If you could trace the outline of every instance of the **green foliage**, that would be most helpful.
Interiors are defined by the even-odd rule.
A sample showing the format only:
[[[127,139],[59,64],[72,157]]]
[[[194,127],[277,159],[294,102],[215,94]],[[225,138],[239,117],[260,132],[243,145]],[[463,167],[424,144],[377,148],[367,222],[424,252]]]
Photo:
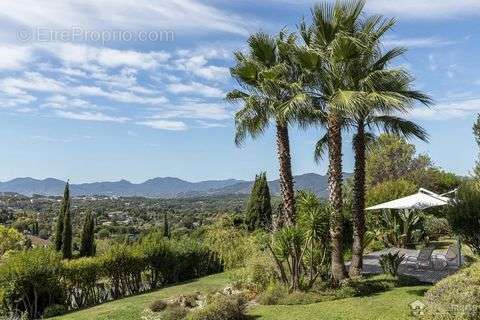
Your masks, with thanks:
[[[153,314],[150,318],[142,317],[142,319],[153,320],[182,320],[186,318],[187,312],[186,308],[182,306],[179,304],[168,304],[164,310],[160,313],[156,314]]]
[[[366,199],[367,206],[371,206],[393,200],[416,193],[419,187],[415,183],[408,180],[402,179],[396,180],[391,180],[380,183],[368,189]],[[373,214],[377,215],[379,213],[375,212]]]
[[[366,181],[368,186],[374,186],[382,182],[401,179],[407,179],[416,175],[420,171],[424,170],[431,167],[431,161],[429,157],[425,155],[415,155],[415,146],[406,142],[406,140],[398,136],[389,134],[381,134],[377,140],[370,145],[367,155],[366,168]]]
[[[477,263],[448,277],[440,281],[425,294],[425,300],[426,306],[425,313],[422,319],[427,320],[475,320],[480,318],[480,264]]]
[[[68,259],[72,258],[72,237],[73,237],[71,216],[70,207],[70,201],[69,184],[67,181],[65,188],[61,214],[63,218],[63,222],[61,244],[62,255],[64,259]]]
[[[151,303],[150,302],[149,308],[151,311],[156,312],[160,312],[166,309],[167,305],[167,304],[164,300],[160,299],[158,300],[156,300]]]
[[[98,232],[98,236],[100,239],[104,239],[109,238],[110,234],[109,230],[107,229],[102,229]]]
[[[447,213],[447,218],[451,227],[453,232],[461,237],[463,240],[475,253],[480,254],[480,239],[479,235],[480,225],[480,191],[478,185],[471,183],[465,183],[459,188],[458,195],[458,201],[453,206],[449,206]]]
[[[227,269],[231,269],[245,266],[247,259],[251,256],[256,254],[259,250],[255,235],[250,235],[242,229],[236,227],[232,218],[233,217],[226,216],[220,218],[213,224],[207,228],[205,235],[205,242],[209,249],[217,254],[223,265]]]
[[[81,257],[94,256],[96,251],[94,236],[95,221],[91,211],[87,211],[85,218],[81,237],[80,254]]]
[[[117,298],[140,292],[142,283],[141,274],[146,269],[147,264],[143,254],[139,248],[122,244],[113,245],[101,258],[102,260],[102,268],[105,272],[105,276],[109,279],[112,290],[112,297]]]
[[[165,212],[164,215],[163,235],[166,238],[170,239],[171,236],[170,227],[168,220],[168,213]]]
[[[477,117],[475,122],[473,126],[473,132],[478,148],[480,148],[480,114],[477,114]],[[477,159],[477,161],[473,170],[474,178],[475,176],[476,180],[480,180],[480,159]]]
[[[225,295],[217,293],[207,298],[206,305],[205,307],[192,311],[187,317],[188,320],[242,320],[246,318],[245,312],[246,304],[246,300],[241,296],[230,295],[230,296]]]
[[[245,268],[240,269],[232,273],[231,279],[235,287],[240,288],[244,288],[254,292],[263,292],[271,282],[279,280],[279,277],[276,271],[276,266],[271,257],[271,256],[264,254],[259,255],[253,255],[247,260]]]
[[[448,236],[452,234],[451,228],[447,219],[445,218],[439,218],[432,215],[427,215],[424,222],[425,233],[429,240],[430,241],[437,240],[441,237]]]
[[[10,228],[0,225],[0,257],[6,252],[10,250],[19,250],[25,247],[25,237],[14,228]]]
[[[45,308],[43,315],[43,318],[49,318],[53,317],[60,316],[66,313],[67,309],[66,310],[65,306],[58,304],[53,304],[55,305],[51,305]]]
[[[258,297],[258,302],[263,305],[276,305],[283,301],[288,296],[289,292],[288,288],[282,283],[273,281],[267,287]]]
[[[404,258],[404,254],[400,255],[399,251],[395,252],[397,253],[392,253],[390,252],[386,254],[381,255],[379,261],[380,264],[384,272],[392,276],[393,277],[397,277],[398,273],[398,269],[400,265]]]
[[[43,313],[44,309],[50,305],[63,302],[63,292],[59,276],[61,268],[61,257],[54,251],[42,248],[38,248],[33,250],[13,252],[3,257],[0,266],[0,289],[3,300],[3,308],[12,312],[26,312],[32,318],[37,318]]]
[[[100,258],[85,257],[73,260],[64,260],[62,271],[62,280],[66,291],[67,305],[69,305],[73,308],[80,308],[105,302],[108,295],[104,286],[98,284],[104,274],[102,262]]]
[[[267,180],[265,171],[255,177],[255,180],[246,209],[246,213],[245,222],[249,230],[253,231],[254,230],[260,228],[267,230],[269,230],[271,226],[272,222],[272,214],[271,199]]]
[[[414,248],[416,244],[417,244],[424,240],[425,234],[423,223],[423,215],[419,212],[415,210],[383,210],[380,216],[381,219],[376,230],[377,236],[384,244],[387,247]]]

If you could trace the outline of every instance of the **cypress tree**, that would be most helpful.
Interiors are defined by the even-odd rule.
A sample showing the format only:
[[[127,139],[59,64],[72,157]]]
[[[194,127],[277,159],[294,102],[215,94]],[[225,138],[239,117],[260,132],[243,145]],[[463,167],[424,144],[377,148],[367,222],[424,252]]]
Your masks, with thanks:
[[[245,219],[245,223],[248,229],[252,231],[258,227],[259,218],[260,214],[261,206],[261,195],[262,183],[260,175],[255,175],[255,179],[247,205],[246,210]]]
[[[261,199],[259,215],[259,226],[266,230],[270,230],[272,225],[272,215],[271,198],[265,171],[261,176],[261,188],[260,199]]]
[[[473,126],[473,132],[478,148],[480,148],[480,114],[477,114],[477,118]],[[478,159],[477,159],[473,172],[474,178],[477,178],[475,179],[480,180],[480,158]]]
[[[63,221],[62,244],[62,253],[64,259],[70,259],[72,256],[72,227],[71,223],[70,202],[69,187],[69,183],[67,182],[65,189],[64,197],[63,202]]]
[[[94,218],[91,212],[87,211],[85,218],[82,232],[80,252],[81,257],[91,256],[95,256],[95,251],[94,228],[94,224],[95,226]]]
[[[69,205],[69,183],[67,182],[65,186],[64,193],[64,198],[63,196],[62,204],[57,217],[56,227],[55,234],[55,247],[56,251],[61,251],[62,249],[62,243],[64,224],[64,214],[66,210]]]
[[[163,232],[163,236],[169,239],[170,239],[171,234],[170,233],[170,229],[168,219],[168,214],[166,211],[164,214],[164,223]]]

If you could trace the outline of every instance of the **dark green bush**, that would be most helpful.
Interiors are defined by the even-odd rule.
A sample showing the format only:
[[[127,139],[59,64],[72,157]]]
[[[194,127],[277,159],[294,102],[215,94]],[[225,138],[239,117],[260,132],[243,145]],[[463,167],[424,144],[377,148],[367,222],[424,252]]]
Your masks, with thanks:
[[[246,301],[244,297],[240,296],[231,295],[229,296],[217,293],[215,295],[208,297],[206,306],[203,308],[195,310],[188,315],[187,320],[240,320],[245,319],[245,315]]]
[[[440,281],[426,293],[425,298],[426,306],[425,313],[422,319],[429,320],[475,320],[480,319],[480,263],[476,263],[468,268],[462,270],[455,274]]]
[[[458,195],[458,200],[455,205],[449,206],[447,216],[450,225],[454,233],[461,236],[463,240],[475,253],[480,254],[480,239],[479,235],[480,225],[480,189],[478,185],[470,182],[471,183],[466,183],[459,188]]]
[[[45,308],[43,315],[43,318],[49,318],[59,316],[65,314],[66,310],[65,306],[57,304],[55,304]]]
[[[155,312],[159,312],[163,311],[167,307],[167,303],[163,300],[156,300],[151,303],[150,304],[148,308],[152,311]]]
[[[429,240],[433,241],[438,240],[441,236],[447,236],[451,234],[451,229],[448,220],[445,218],[440,218],[430,215],[426,217],[424,223],[425,233]]]

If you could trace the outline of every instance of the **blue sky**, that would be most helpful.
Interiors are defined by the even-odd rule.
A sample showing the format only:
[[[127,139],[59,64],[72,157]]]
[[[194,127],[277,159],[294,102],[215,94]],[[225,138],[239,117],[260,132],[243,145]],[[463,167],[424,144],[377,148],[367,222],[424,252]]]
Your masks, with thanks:
[[[0,119],[1,141],[0,180],[29,176],[38,178],[53,177],[79,182],[127,179],[136,182],[159,176],[174,176],[193,181],[228,178],[250,179],[259,171],[266,170],[272,179],[277,177],[273,131],[238,149],[233,142],[234,131],[232,117],[236,107],[223,102],[223,96],[236,85],[229,77],[228,67],[232,65],[232,51],[244,48],[249,33],[261,30],[273,33],[285,27],[293,31],[302,16],[307,19],[313,2],[288,0],[278,1],[201,1],[197,0],[133,1],[52,1],[18,0],[0,4]],[[385,40],[385,47],[403,45],[411,50],[397,63],[415,74],[417,87],[433,96],[435,104],[431,109],[417,108],[409,116],[429,130],[430,144],[415,142],[419,151],[429,153],[436,165],[459,174],[468,174],[475,161],[477,151],[471,132],[474,117],[480,110],[480,22],[480,2],[476,0],[406,0],[402,1],[370,0],[367,4],[367,11],[397,18],[398,24]],[[314,143],[322,133],[318,128],[305,131],[292,129],[291,136],[294,174],[310,172],[325,173],[326,163],[314,164],[312,155]],[[345,134],[345,171],[352,169],[351,137]]]

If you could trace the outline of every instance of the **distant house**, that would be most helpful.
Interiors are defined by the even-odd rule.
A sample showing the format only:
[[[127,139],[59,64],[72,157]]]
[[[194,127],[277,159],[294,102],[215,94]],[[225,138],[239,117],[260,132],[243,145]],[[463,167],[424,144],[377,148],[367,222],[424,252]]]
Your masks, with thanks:
[[[33,248],[44,248],[49,246],[52,245],[52,242],[48,240],[43,239],[39,237],[31,235],[26,235],[27,239],[29,239],[31,242]]]

